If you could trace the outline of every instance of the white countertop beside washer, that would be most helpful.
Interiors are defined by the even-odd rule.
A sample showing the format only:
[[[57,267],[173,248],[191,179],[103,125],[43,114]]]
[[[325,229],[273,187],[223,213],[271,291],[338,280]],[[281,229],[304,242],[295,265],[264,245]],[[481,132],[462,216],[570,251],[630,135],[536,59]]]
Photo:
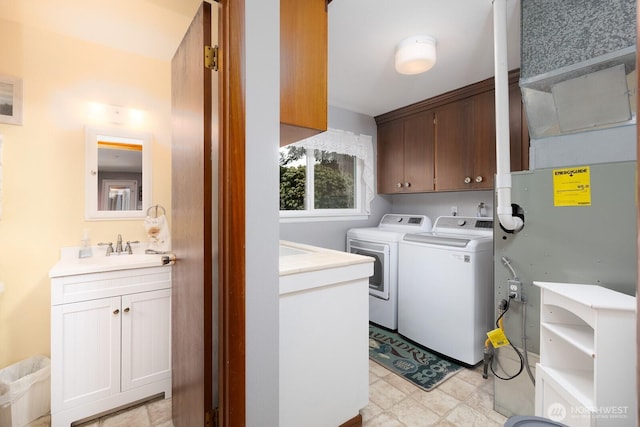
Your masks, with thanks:
[[[373,272],[373,258],[319,247],[285,241],[280,241],[281,255],[279,259],[280,283],[280,295],[308,290],[314,288],[332,285],[362,278],[368,278]],[[298,251],[305,251],[305,253],[293,254],[284,254]]]

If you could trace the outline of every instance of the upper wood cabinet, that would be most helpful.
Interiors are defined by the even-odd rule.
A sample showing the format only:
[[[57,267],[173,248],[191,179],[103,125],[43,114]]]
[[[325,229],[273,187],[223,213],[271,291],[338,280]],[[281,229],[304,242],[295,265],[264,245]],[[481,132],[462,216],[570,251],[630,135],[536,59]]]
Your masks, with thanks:
[[[486,80],[376,117],[378,125],[378,193],[384,193],[438,191],[455,191],[493,188],[496,165],[495,93],[493,79]],[[433,135],[426,150],[433,150],[432,163],[423,167],[422,173],[433,174],[433,186],[412,186],[411,188],[392,191],[389,182],[398,182],[400,166],[404,172],[407,163],[406,159],[391,165],[394,161],[389,152],[388,142],[390,129],[397,129],[409,118],[421,114],[428,114],[436,120],[432,128]],[[528,154],[529,138],[522,106],[520,89],[518,85],[519,71],[512,71],[509,78],[511,170],[515,171],[528,169]]]
[[[494,176],[496,170],[495,147],[495,113],[494,90],[477,94],[461,100],[452,102],[436,110],[435,140],[436,152],[435,162],[436,190],[443,191],[474,189],[488,189],[493,188]]]
[[[463,182],[471,188],[472,182],[473,155],[468,150],[468,141],[474,136],[470,125],[473,119],[473,102],[470,98],[452,102],[437,109],[435,113],[435,174],[436,178],[435,189],[439,191],[444,191],[458,189]]]
[[[327,40],[327,0],[280,0],[280,23],[281,27],[280,42],[280,120],[281,126],[280,146],[289,144],[327,130]]]
[[[377,142],[378,150],[378,163],[377,172],[378,192],[386,194],[424,192],[433,191],[433,141],[434,129],[432,112],[428,111],[412,115],[399,120],[390,121],[379,125]]]

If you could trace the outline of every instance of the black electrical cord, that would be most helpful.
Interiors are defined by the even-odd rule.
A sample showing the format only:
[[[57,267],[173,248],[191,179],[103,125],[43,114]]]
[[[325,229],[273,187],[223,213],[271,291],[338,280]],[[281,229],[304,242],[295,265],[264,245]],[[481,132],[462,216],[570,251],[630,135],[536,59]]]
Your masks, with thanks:
[[[494,369],[493,363],[496,358],[494,357],[491,359],[490,368],[494,376],[502,380],[511,380],[520,375],[524,368],[524,358],[520,351],[509,341],[509,345],[511,346],[518,356],[520,360],[520,367],[517,373],[509,377],[502,377],[497,374]],[[509,309],[510,301],[513,297],[509,295],[509,300],[506,300],[506,303],[504,309],[496,321],[496,327],[499,328],[499,321]]]

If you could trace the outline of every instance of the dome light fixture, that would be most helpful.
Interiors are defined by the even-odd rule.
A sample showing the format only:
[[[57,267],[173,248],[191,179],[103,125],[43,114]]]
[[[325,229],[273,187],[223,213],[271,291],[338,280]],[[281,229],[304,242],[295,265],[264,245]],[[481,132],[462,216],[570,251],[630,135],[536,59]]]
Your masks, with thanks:
[[[436,39],[430,36],[420,35],[416,35],[403,40],[398,44],[395,55],[395,68],[398,73],[410,75],[422,73],[432,68],[436,62]]]

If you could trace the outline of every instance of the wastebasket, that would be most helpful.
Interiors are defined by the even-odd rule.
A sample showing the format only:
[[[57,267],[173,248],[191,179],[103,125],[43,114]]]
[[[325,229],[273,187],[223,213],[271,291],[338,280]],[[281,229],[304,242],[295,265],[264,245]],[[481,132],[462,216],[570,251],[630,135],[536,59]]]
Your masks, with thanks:
[[[34,420],[50,412],[50,359],[44,356],[34,356],[9,366],[0,370],[0,426],[15,427],[22,427]]]
[[[559,422],[555,422],[545,418],[534,416],[514,416],[509,418],[506,422],[503,427],[569,427]]]

